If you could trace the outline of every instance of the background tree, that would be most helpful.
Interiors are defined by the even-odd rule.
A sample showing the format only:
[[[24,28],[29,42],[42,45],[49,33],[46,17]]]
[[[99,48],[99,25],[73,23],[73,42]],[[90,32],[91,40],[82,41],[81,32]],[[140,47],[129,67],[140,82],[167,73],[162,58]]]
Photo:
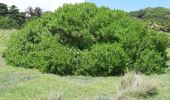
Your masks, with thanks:
[[[35,16],[40,17],[42,14],[42,9],[39,7],[35,7],[34,11],[35,15]]]
[[[26,15],[30,18],[36,17],[40,17],[42,14],[43,13],[41,8],[39,7],[34,7],[36,8],[30,7],[28,7],[25,12],[26,12]]]
[[[28,7],[25,12],[20,12],[20,10],[16,7],[18,6],[13,5],[8,7],[6,4],[2,3],[0,3],[0,21],[5,23],[4,25],[2,24],[1,23],[0,28],[6,29],[5,28],[9,29],[11,27],[11,28],[15,28],[12,26],[17,26],[17,28],[21,27],[27,20],[27,19],[39,17],[43,14],[41,13],[43,13],[41,8],[39,7],[34,7],[36,8],[30,7]],[[13,25],[16,24],[18,25]],[[10,27],[9,27],[7,26],[11,26]],[[9,23],[10,25],[8,25]]]
[[[9,7],[5,4],[1,3],[0,4],[0,19],[1,25],[0,23],[0,28],[5,29],[15,28],[19,28],[25,23],[26,19],[26,14],[22,12],[20,12],[18,8],[16,7],[18,6],[13,5]]]
[[[22,12],[20,12],[18,18],[18,22],[21,27],[26,21],[26,13]]]
[[[10,6],[8,12],[11,17],[16,18],[19,14],[19,10],[15,5],[11,5],[13,6]]]
[[[6,4],[0,3],[0,16],[4,16],[7,15],[8,11],[8,8]]]
[[[25,22],[26,18],[26,17],[25,13],[20,12],[18,8],[14,5],[12,5],[11,7],[10,5],[8,12],[10,17],[16,20],[17,22],[20,26]]]
[[[32,17],[35,16],[34,10],[33,7],[28,7],[26,10],[26,14],[28,17]]]

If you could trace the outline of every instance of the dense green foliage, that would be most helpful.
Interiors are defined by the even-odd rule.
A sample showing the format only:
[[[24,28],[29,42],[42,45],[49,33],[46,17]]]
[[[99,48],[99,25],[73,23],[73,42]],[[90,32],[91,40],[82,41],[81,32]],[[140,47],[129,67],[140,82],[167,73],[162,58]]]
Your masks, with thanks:
[[[98,8],[95,4],[89,3],[82,3],[73,5],[69,4],[65,4],[62,8],[60,8],[53,13],[44,14],[41,18],[28,22],[26,26],[19,32],[14,36],[13,36],[7,49],[4,53],[4,56],[8,64],[12,64],[16,66],[22,66],[28,68],[37,68],[44,72],[48,72],[63,75],[71,74],[82,75],[102,76],[111,75],[118,75],[125,72],[127,69],[131,70],[135,70],[149,74],[154,73],[159,73],[163,71],[165,67],[166,55],[165,51],[168,44],[168,40],[166,36],[162,35],[155,31],[147,29],[145,23],[141,21],[135,19],[131,19],[128,14],[122,11],[118,10],[111,10],[108,8],[102,7]]]
[[[170,9],[161,7],[157,7],[155,8],[150,8],[142,9],[138,11],[136,11],[130,12],[130,15],[144,20],[148,22],[148,27],[151,28],[161,31],[170,32]]]
[[[8,8],[6,4],[0,3],[0,16],[3,16],[8,13]]]
[[[82,55],[81,60],[79,65],[78,63],[76,69],[75,74],[89,75],[93,75],[93,76],[97,75],[98,76],[115,75],[119,74],[125,71],[126,71],[126,67],[128,64],[128,57],[125,52],[121,45],[116,43],[117,44],[97,44],[91,47],[92,48],[88,51],[85,51]]]
[[[70,62],[73,57],[73,53],[67,50],[70,50],[66,48],[62,45],[58,43],[57,42],[56,38],[51,36],[46,30],[42,30],[41,32],[41,36],[37,38],[37,36],[36,39],[34,42],[35,43],[33,46],[32,41],[32,34],[27,35],[29,39],[26,42],[25,40],[25,45],[19,49],[15,48],[11,48],[8,52],[10,52],[6,57],[8,62],[12,62],[13,64],[18,66],[23,65],[24,67],[31,68],[35,68],[35,67],[42,70],[42,71],[56,73],[65,75],[66,74],[71,74],[72,72],[72,66],[68,64],[72,63]],[[19,44],[24,42],[21,40],[23,37],[22,35],[21,38],[13,41],[15,41],[18,42],[18,46],[22,44]],[[39,40],[38,38],[41,38],[41,42],[37,44],[37,43]],[[15,43],[11,43],[10,46],[15,45]],[[19,60],[20,58],[20,62]],[[21,41],[23,42],[20,42]],[[16,58],[13,58],[14,57]]]
[[[138,70],[141,72],[148,74],[150,73],[161,72],[164,70],[160,68],[164,65],[164,62],[165,64],[164,60],[159,53],[153,50],[145,49],[147,50],[142,51],[139,56],[140,57],[136,60],[135,64],[135,68],[138,72]]]

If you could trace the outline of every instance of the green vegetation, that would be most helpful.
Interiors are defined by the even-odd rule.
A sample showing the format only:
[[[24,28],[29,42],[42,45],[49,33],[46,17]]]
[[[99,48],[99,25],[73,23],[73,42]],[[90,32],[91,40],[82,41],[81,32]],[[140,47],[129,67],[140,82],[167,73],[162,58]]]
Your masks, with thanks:
[[[7,4],[1,3],[0,4],[0,29],[18,29],[22,27],[25,23],[25,22],[30,20],[31,19],[35,19],[37,17],[41,17],[41,16],[43,13],[42,9],[39,7],[31,8],[33,7],[28,7],[25,12],[21,12],[17,7],[17,6],[14,5],[10,6],[5,5]]]
[[[112,75],[119,75],[123,73],[127,70],[135,70],[144,73],[148,74],[155,73],[160,73],[164,72],[166,59],[167,59],[166,51],[168,44],[168,39],[166,35],[160,34],[155,31],[146,29],[146,26],[144,22],[130,18],[127,13],[117,10],[111,10],[108,8],[102,7],[98,7],[94,4],[90,3],[73,4],[66,4],[53,13],[44,14],[41,18],[28,22],[26,26],[12,38],[8,47],[4,54],[5,59],[7,63],[16,66],[21,66],[27,68],[35,68],[39,69],[44,72],[48,72],[63,75],[70,75],[74,74],[79,75],[105,76]]]
[[[9,17],[0,17],[0,28],[3,29],[8,29],[15,28],[15,29],[20,27],[18,23],[16,22],[17,21]]]
[[[9,7],[5,4],[1,3],[0,4],[0,29],[6,29],[19,28],[23,25],[26,19],[26,15],[23,13],[18,11],[20,10],[14,5],[13,5]]]
[[[139,18],[146,21],[148,23],[148,27],[152,29],[153,29],[166,32],[170,32],[170,9],[161,7],[151,8],[150,7],[148,8],[142,9],[138,11],[136,11],[130,12],[130,14],[131,16]]]
[[[9,40],[9,38],[13,32],[14,33],[18,31],[16,30],[12,29],[14,30],[0,30],[0,53],[2,53],[6,48],[7,44]]]
[[[114,91],[116,87],[119,83],[119,78],[117,77],[107,77],[109,78],[101,77],[95,77],[97,78],[92,77],[72,76],[63,76],[65,77],[48,74],[42,74],[36,70],[30,69],[21,68],[17,67],[13,67],[5,64],[4,60],[0,57],[0,69],[1,67],[0,74],[0,99],[3,100],[8,100],[12,98],[12,99],[17,100],[38,100],[42,98],[50,97],[53,94],[61,94],[61,96],[64,100],[67,99],[71,100],[88,98],[86,99],[92,99],[102,95],[111,96],[116,91]],[[16,34],[16,30],[0,30],[0,48],[1,52],[0,53],[5,50],[7,43],[6,43],[11,35]]]
[[[121,45],[114,43],[116,44],[97,44],[91,47],[90,51],[86,51],[81,55],[81,59],[80,64],[77,64],[76,71],[75,71],[77,75],[81,74],[82,75],[90,75],[95,76],[95,75],[99,76],[116,75],[117,75],[125,71],[126,67],[127,64],[128,66],[128,57],[125,52],[124,49],[122,49]]]
[[[5,100],[13,99],[16,100],[38,100],[36,99],[45,100],[51,98],[62,98],[62,100],[79,100],[83,99],[92,100],[106,100],[113,99],[115,95],[117,90],[121,85],[121,77],[100,77],[68,76],[60,76],[49,74],[43,74],[37,71],[37,70],[21,68],[22,67],[15,67],[7,65],[5,65],[4,61],[0,56],[0,69],[1,67],[0,74],[0,99]],[[169,67],[166,71],[166,74],[148,76],[148,80],[150,80],[150,77],[155,79],[155,81],[160,83],[160,87],[157,95],[145,97],[146,98],[138,98],[132,96],[128,96],[126,100],[169,100],[170,96],[170,72]],[[8,41],[10,36],[16,34],[16,30],[0,30],[0,50],[1,52],[5,50],[7,42]],[[169,50],[167,50],[169,55],[170,54]]]
[[[156,32],[158,31],[147,29],[148,25],[143,21],[129,17],[128,13],[118,10],[114,10],[104,7],[98,7],[94,4],[88,3],[74,4],[76,5],[66,4],[61,8],[54,12],[50,12],[45,14],[39,18],[28,21],[22,30],[15,30],[10,28],[16,28],[18,23],[14,18],[4,15],[6,12],[16,14],[17,9],[13,5],[9,8],[5,5],[0,3],[0,26],[9,29],[7,30],[0,30],[0,100],[54,100],[101,100],[169,100],[170,96],[170,67],[169,69],[170,49],[167,49],[170,37],[169,33],[161,32]],[[41,72],[53,73],[55,74],[41,74]],[[133,70],[135,72],[127,73],[125,72]],[[70,75],[85,75],[83,76],[68,76]],[[145,73],[143,74],[136,74],[136,72]],[[114,76],[112,75],[124,75],[122,76]],[[144,74],[152,74],[147,76],[144,75]],[[58,76],[56,74],[62,75],[64,76]],[[93,76],[101,76],[99,77],[91,77]],[[33,68],[31,69],[25,69],[27,68]],[[157,73],[163,73],[158,75]]]

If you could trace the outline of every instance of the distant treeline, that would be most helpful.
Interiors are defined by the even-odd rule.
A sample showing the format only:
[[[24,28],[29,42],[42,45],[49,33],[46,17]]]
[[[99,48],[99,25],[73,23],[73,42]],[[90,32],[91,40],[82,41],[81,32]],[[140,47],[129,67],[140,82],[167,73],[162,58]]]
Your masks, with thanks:
[[[161,7],[152,8],[148,7],[149,8],[142,9],[138,11],[136,11],[130,12],[130,14],[131,16],[139,18],[147,22],[148,26],[148,28],[155,29],[159,31],[170,32],[170,9]]]
[[[24,23],[28,20],[36,17],[40,17],[42,14],[42,9],[39,7],[34,7],[36,8],[29,7],[23,12],[22,12],[17,8],[18,7],[14,5],[10,6],[5,5],[7,4],[1,3],[0,4],[0,29],[8,29],[15,28],[19,28],[24,25]]]
[[[39,7],[34,7],[36,8],[31,7],[27,7],[27,9],[23,12],[20,11],[15,5],[9,6],[3,3],[0,3],[0,29],[20,28],[23,26],[25,22],[31,19],[35,18],[40,17],[43,13],[42,9]],[[151,8],[150,7],[136,11],[133,11],[129,13],[131,17],[133,17],[138,18],[143,20],[147,23],[147,27],[151,29],[154,29],[160,31],[166,32],[170,32],[170,9],[161,7]]]

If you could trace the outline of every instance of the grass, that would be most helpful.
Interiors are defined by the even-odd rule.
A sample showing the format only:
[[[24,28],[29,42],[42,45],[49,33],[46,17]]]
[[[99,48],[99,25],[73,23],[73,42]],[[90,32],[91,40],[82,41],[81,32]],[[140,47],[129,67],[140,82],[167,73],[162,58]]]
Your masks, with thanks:
[[[66,76],[63,77],[59,76],[50,74],[42,74],[35,70],[25,69],[21,68],[17,68],[9,66],[5,66],[1,69],[4,70],[0,72],[0,96],[0,100],[7,100],[11,98],[13,98],[19,100],[36,100],[40,98],[40,97],[47,96],[55,91],[62,94],[64,98],[64,99],[75,100],[80,100],[84,98],[87,98],[87,100],[91,100],[97,96],[103,96],[101,95],[108,96],[113,96],[115,90],[119,83],[119,78],[117,77],[106,77],[108,78],[100,77],[92,78],[94,77],[86,77],[78,76],[80,77]]]
[[[121,77],[94,77],[72,76],[61,76],[50,74],[43,74],[38,71],[34,69],[28,69],[10,66],[5,64],[4,60],[0,57],[0,100],[41,100],[41,98],[56,97],[58,97],[59,94],[63,100],[110,100],[110,98],[113,98],[118,88],[121,84]],[[170,98],[170,69],[167,69],[166,73],[161,75],[156,75],[148,76],[156,79],[161,83],[161,87],[158,93],[158,95],[155,95],[149,98],[141,98],[141,100],[169,100]],[[0,54],[6,47],[6,45],[8,41],[9,36],[14,32],[16,32],[16,30],[0,30]],[[129,100],[140,100],[140,98],[130,97]],[[170,52],[170,50],[167,51]]]
[[[140,98],[144,98],[152,96],[158,94],[159,84],[157,80],[153,79],[152,80],[150,76],[149,78],[143,74],[134,72],[129,72],[127,73],[122,77],[121,86],[117,92],[115,96],[115,100],[127,100],[127,97],[133,98],[132,97]]]
[[[13,29],[11,30],[0,30],[0,53],[2,53],[2,52],[6,47],[7,41],[8,43],[9,38],[12,33],[17,32],[17,30]]]

